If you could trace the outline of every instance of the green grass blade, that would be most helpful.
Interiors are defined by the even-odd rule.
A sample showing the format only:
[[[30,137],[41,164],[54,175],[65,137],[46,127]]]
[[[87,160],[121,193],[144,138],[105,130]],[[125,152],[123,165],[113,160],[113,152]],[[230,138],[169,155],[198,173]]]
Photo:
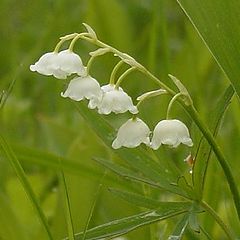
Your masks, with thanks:
[[[182,239],[188,224],[189,213],[188,215],[188,213],[186,214],[180,219],[175,228],[172,234],[170,235],[172,236],[169,236],[168,240],[180,240]]]
[[[69,240],[75,240],[74,233],[74,229],[73,222],[72,218],[71,209],[70,201],[67,186],[65,176],[60,163],[60,180],[62,188],[63,195],[64,197],[66,208],[65,206],[66,212],[66,219],[67,223],[68,235]]]
[[[175,185],[165,181],[166,182],[161,181],[161,182],[152,181],[152,180],[145,177],[131,170],[124,167],[118,165],[118,164],[108,161],[105,160],[101,158],[94,158],[97,162],[114,172],[121,176],[138,182],[147,184],[151,186],[167,190],[168,191],[179,195],[184,197],[189,198],[185,191],[182,190],[182,189]]]
[[[72,174],[74,174],[95,180],[98,180],[102,175],[102,170],[97,169],[88,167],[80,163],[68,158],[60,157],[53,153],[43,151],[38,149],[32,148],[27,147],[14,144],[16,145],[11,145],[14,151],[17,155],[19,160],[24,162],[28,164],[32,164],[40,166],[59,171],[59,159],[60,159],[63,171]],[[133,187],[125,181],[119,181],[119,179],[109,175],[105,176],[105,183],[110,183],[115,186],[123,186],[128,189],[132,189]]]
[[[33,190],[22,167],[17,158],[15,154],[3,137],[4,136],[0,135],[0,145],[3,151],[3,152],[12,165],[24,189],[35,210],[40,221],[42,225],[45,229],[50,240],[53,240],[47,221],[47,220],[40,206]]]
[[[110,237],[114,237],[125,234],[135,229],[145,225],[164,220],[168,218],[173,217],[179,215],[188,211],[190,206],[185,204],[181,204],[177,206],[173,207],[172,204],[167,205],[167,202],[163,209],[157,209],[145,212],[128,217],[120,219],[104,224],[98,226],[87,231],[86,240],[92,240],[106,238]],[[76,234],[76,240],[83,240],[83,233],[78,233],[80,234]]]
[[[107,173],[105,173],[102,178],[99,185],[95,195],[94,200],[89,213],[85,227],[83,233],[83,240],[87,239],[86,238],[87,231],[91,220],[92,219],[96,204],[99,198],[99,196],[101,192],[103,180],[105,178],[106,174]]]
[[[142,208],[151,209],[155,209],[159,207],[160,204],[162,203],[154,199],[149,198],[139,194],[131,192],[124,191],[117,189],[109,188],[110,192],[126,201],[135,206],[144,207]]]
[[[211,147],[206,140],[203,140],[198,151],[198,153],[196,159],[196,164],[194,165],[193,178],[194,186],[196,191],[199,196],[202,196],[203,191],[206,172],[209,160],[211,155],[212,149]],[[215,108],[212,112],[209,123],[209,127],[212,132],[214,137],[216,137],[219,129],[220,123],[231,101],[234,94],[234,91],[232,86],[230,85],[225,91],[223,95],[219,100]]]
[[[14,78],[11,82],[6,92],[5,91],[3,92],[2,93],[0,101],[0,110],[2,110],[9,96],[12,91],[16,81],[16,78]]]
[[[240,8],[240,1],[236,0],[227,1],[225,0],[194,0],[194,4],[192,0],[176,0],[180,5],[202,38],[205,43],[220,66],[226,74],[231,82],[238,96],[240,96],[240,84],[239,77],[240,73],[239,62],[240,36],[239,26],[240,18],[239,10]]]

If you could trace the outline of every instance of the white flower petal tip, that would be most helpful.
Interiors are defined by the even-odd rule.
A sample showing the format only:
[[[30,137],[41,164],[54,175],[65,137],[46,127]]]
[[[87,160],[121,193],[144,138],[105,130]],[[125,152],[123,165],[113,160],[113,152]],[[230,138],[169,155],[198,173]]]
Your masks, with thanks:
[[[103,93],[103,97],[99,105],[98,106],[98,113],[107,115],[113,112],[117,114],[119,113],[123,113],[128,111],[132,113],[133,114],[137,114],[138,110],[136,106],[134,106],[131,97],[125,92],[120,88],[116,90],[114,85],[107,85],[102,87]]]
[[[102,97],[102,92],[101,88],[99,84],[95,79],[90,76],[85,76],[87,77],[78,77],[71,80],[65,92],[60,95],[65,98],[69,97],[71,99],[76,101],[80,101],[84,99],[86,99],[90,100],[89,103],[89,108],[93,109],[96,108]]]
[[[158,123],[155,128],[153,132],[153,136],[151,144],[151,148],[155,150],[157,150],[161,145],[162,144],[168,145],[174,148],[178,147],[181,143],[191,147],[193,146],[192,138],[191,140],[188,129],[185,124],[178,120],[174,119],[172,120],[163,120]]]
[[[40,58],[35,64],[29,66],[31,71],[35,71],[41,74],[48,76],[52,75],[57,78],[60,79],[65,79],[70,75],[74,73],[78,74],[80,76],[86,76],[86,69],[83,65],[81,58],[76,54],[68,50],[65,50],[58,53],[53,52],[49,52],[44,54]]]
[[[41,56],[40,59],[34,64],[29,66],[31,71],[35,71],[41,74],[46,75],[48,76],[53,74],[53,69],[55,68],[55,64],[57,57],[57,53],[52,52],[48,52]]]
[[[121,126],[118,131],[116,139],[113,141],[112,146],[114,149],[118,149],[122,147],[134,148],[138,146],[142,143],[143,143],[149,146],[150,144],[150,137],[149,139],[150,130],[148,126],[140,119],[138,118],[134,118],[136,119],[130,119]]]

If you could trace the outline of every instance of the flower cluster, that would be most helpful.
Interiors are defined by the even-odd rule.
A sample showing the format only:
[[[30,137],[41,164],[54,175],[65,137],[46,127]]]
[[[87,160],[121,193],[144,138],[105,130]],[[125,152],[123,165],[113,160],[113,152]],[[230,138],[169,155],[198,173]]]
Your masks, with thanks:
[[[190,137],[188,129],[184,123],[176,119],[171,119],[161,120],[154,129],[152,134],[147,124],[137,117],[139,107],[134,105],[131,97],[119,86],[122,79],[129,72],[136,69],[142,70],[143,66],[138,63],[131,57],[126,54],[120,53],[116,54],[110,46],[109,47],[100,48],[94,52],[90,53],[91,57],[88,63],[87,67],[84,66],[80,56],[73,52],[71,45],[76,42],[76,36],[72,41],[69,49],[58,52],[58,50],[44,54],[35,64],[30,66],[30,71],[35,71],[41,74],[49,76],[51,75],[59,79],[65,79],[74,73],[75,76],[70,81],[66,90],[60,94],[65,98],[69,98],[75,101],[88,100],[88,107],[91,109],[97,109],[98,113],[107,115],[112,112],[116,114],[123,113],[128,111],[134,116],[128,120],[119,128],[116,139],[112,142],[112,147],[116,149],[123,147],[133,148],[138,146],[142,143],[150,147],[155,150],[159,148],[163,143],[174,148],[182,143],[190,147],[194,144],[193,143]],[[100,87],[100,83],[89,74],[89,63],[98,55],[102,55],[109,51],[112,52],[120,58],[122,63],[124,62],[131,66],[119,79],[116,84],[111,78],[109,84]],[[161,94],[166,92],[166,90],[161,89],[146,93],[137,99],[139,103],[147,98]],[[180,91],[179,95],[187,95],[186,89],[181,84],[181,83],[172,76]],[[89,35],[89,39],[94,38],[95,43],[97,40],[96,35],[91,32]],[[112,75],[117,70],[120,65],[118,64],[114,69]],[[174,101],[178,94],[172,98]],[[168,106],[172,105],[172,101]]]

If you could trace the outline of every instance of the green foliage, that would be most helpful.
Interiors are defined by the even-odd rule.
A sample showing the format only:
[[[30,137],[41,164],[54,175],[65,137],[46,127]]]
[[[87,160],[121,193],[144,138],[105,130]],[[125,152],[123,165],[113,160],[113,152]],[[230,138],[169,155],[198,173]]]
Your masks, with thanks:
[[[52,239],[92,239],[111,238],[124,234],[128,240],[187,239],[226,239],[231,237],[229,227],[235,236],[240,236],[239,222],[228,186],[222,170],[210,146],[192,120],[177,104],[172,107],[171,116],[183,120],[189,126],[194,144],[191,154],[195,159],[193,175],[189,174],[190,168],[184,161],[190,150],[182,146],[177,149],[170,149],[164,146],[155,152],[143,146],[133,149],[122,148],[114,151],[111,146],[119,126],[129,118],[129,114],[102,116],[87,108],[86,103],[73,103],[60,97],[60,92],[66,88],[63,81],[29,72],[29,67],[43,52],[52,51],[60,36],[84,30],[83,21],[91,26],[99,39],[129,54],[159,77],[162,81],[176,90],[174,85],[166,75],[170,73],[180,79],[189,92],[198,111],[229,161],[235,180],[239,183],[238,164],[240,129],[239,119],[240,113],[238,101],[234,94],[240,95],[238,56],[239,42],[239,2],[222,0],[177,0],[181,7],[174,1],[160,0],[143,1],[113,0],[30,1],[0,0],[1,52],[0,111],[1,140],[0,163],[0,239],[19,240],[54,238]],[[152,130],[158,121],[165,118],[169,97],[163,95],[141,105],[140,116]],[[154,90],[158,87],[143,75],[135,72],[123,82],[123,87],[134,99],[145,92]],[[102,84],[107,84],[112,69],[116,63],[116,57],[106,54],[95,59],[90,73]],[[81,40],[74,50],[80,54],[85,64],[90,53],[97,49]],[[202,199],[213,208],[208,208],[201,204]],[[211,209],[217,211],[217,222]],[[61,171],[65,173],[58,178]],[[102,187],[99,192],[99,182]],[[182,8],[188,17],[183,14]]]

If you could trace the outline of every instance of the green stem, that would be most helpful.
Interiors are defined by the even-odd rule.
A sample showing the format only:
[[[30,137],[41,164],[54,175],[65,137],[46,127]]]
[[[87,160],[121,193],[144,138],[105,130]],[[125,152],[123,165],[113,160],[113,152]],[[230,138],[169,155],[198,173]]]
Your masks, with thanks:
[[[200,130],[203,134],[206,139],[211,146],[223,170],[229,185],[233,197],[239,220],[240,218],[240,195],[235,181],[229,165],[224,155],[220,149],[213,136],[211,132],[207,126],[206,127],[193,105],[191,105],[187,106],[181,99],[178,99],[179,102],[183,107],[189,114]],[[150,72],[143,66],[139,63],[138,64],[139,67],[137,69],[144,74],[149,77],[157,84],[162,88],[166,90],[169,94],[173,96],[177,93],[174,91],[161,81],[154,75]],[[96,45],[97,46],[107,48],[114,54],[118,55],[122,55],[122,52],[104,43],[97,39],[92,39],[88,37],[84,36],[81,36],[81,39],[83,39]]]
[[[215,220],[219,225],[228,237],[230,240],[234,240],[235,238],[232,233],[227,226],[218,215],[206,202],[202,201],[201,200],[200,204]]]
[[[118,62],[113,69],[111,74],[109,84],[114,85],[115,81],[116,74],[117,72],[124,62],[123,60],[122,60]]]
[[[122,74],[119,78],[116,83],[115,88],[118,89],[122,82],[126,77],[128,75],[132,72],[136,70],[136,67],[132,67],[130,68]]]
[[[74,38],[79,34],[76,33],[72,33],[74,34],[71,34],[61,37],[60,40],[56,46],[54,50],[55,53],[58,53],[60,48],[61,48],[62,45],[65,41],[70,40]]]
[[[240,218],[240,197],[238,189],[232,173],[231,170],[230,166],[220,148],[214,138],[211,132],[205,124],[204,124],[194,106],[186,106],[182,103],[185,109],[189,114],[200,130],[203,134],[205,138],[208,142],[212,148],[223,170],[229,185],[233,197],[239,220]]]
[[[89,75],[90,69],[92,65],[93,61],[94,61],[96,56],[91,56],[87,64],[87,75]]]
[[[55,53],[58,53],[62,45],[65,41],[65,39],[61,39],[57,44],[54,50]]]
[[[137,109],[142,103],[151,98],[165,94],[168,94],[168,92],[160,88],[160,89],[148,92],[143,94],[136,99],[139,100],[138,104],[136,105]]]
[[[183,96],[183,93],[180,92],[178,93],[173,97],[169,103],[167,110],[166,119],[169,119],[170,115],[170,112],[174,102],[181,96]]]
[[[36,212],[40,222],[41,222],[45,229],[50,240],[53,240],[47,221],[47,220],[42,210],[35,194],[31,186],[23,169],[15,154],[3,137],[3,136],[0,135],[0,145],[6,156],[11,163],[23,187],[28,197],[31,202],[33,207]]]
[[[89,33],[80,33],[76,35],[71,42],[69,48],[70,51],[73,51],[74,46],[78,39],[80,39],[85,36],[89,36]]]

